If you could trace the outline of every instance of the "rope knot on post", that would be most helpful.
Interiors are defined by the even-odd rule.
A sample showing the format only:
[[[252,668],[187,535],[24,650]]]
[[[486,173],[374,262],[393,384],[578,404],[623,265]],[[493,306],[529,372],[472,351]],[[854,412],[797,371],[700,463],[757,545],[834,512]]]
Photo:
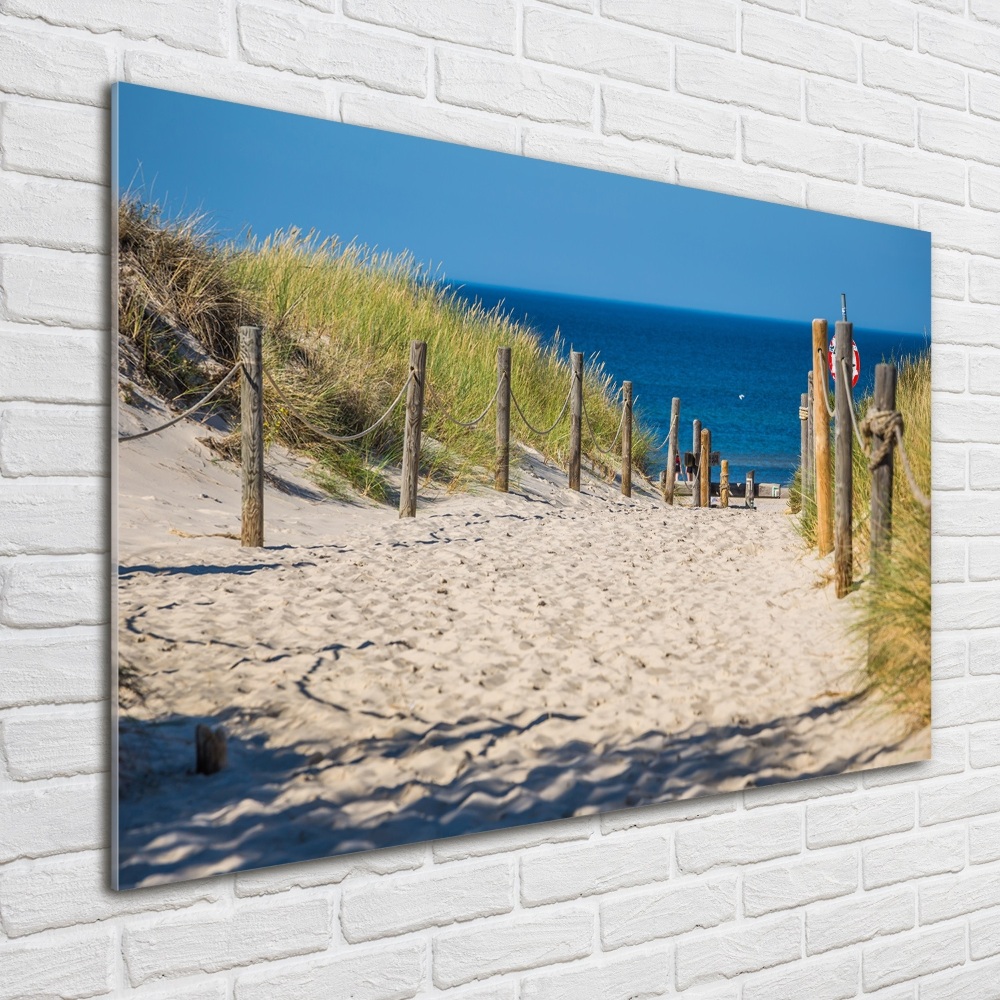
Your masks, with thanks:
[[[865,440],[870,442],[873,437],[879,439],[879,444],[871,449],[868,459],[869,470],[874,471],[889,456],[895,444],[897,429],[901,435],[904,429],[902,414],[894,410],[870,410],[860,423],[860,431]]]

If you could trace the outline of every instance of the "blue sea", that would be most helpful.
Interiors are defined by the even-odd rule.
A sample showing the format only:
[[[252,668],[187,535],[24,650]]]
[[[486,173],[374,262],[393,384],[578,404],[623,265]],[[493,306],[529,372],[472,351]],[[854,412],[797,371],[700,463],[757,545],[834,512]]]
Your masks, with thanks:
[[[658,443],[668,434],[672,396],[681,398],[680,437],[682,451],[691,449],[693,418],[712,430],[712,448],[730,461],[730,477],[740,482],[748,469],[755,469],[758,482],[789,482],[798,463],[800,443],[799,404],[811,363],[811,319],[789,322],[567,296],[471,284],[452,286],[458,297],[499,310],[534,329],[544,343],[551,343],[558,330],[567,357],[570,349],[583,351],[588,362],[596,355],[616,381],[632,380],[637,417],[653,430]],[[854,337],[862,361],[855,398],[871,392],[876,362],[919,354],[929,345],[923,336],[867,330],[855,324]],[[651,472],[657,476],[665,461],[665,448],[652,457]]]

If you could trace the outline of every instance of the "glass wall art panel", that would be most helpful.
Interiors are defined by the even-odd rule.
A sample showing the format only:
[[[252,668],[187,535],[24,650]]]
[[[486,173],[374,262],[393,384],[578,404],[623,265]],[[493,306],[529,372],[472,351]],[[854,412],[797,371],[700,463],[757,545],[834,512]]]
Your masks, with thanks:
[[[116,389],[114,504],[116,721],[113,867],[118,888],[131,888],[621,810],[923,759],[930,754],[930,234],[522,156],[488,150],[119,83],[114,92]]]

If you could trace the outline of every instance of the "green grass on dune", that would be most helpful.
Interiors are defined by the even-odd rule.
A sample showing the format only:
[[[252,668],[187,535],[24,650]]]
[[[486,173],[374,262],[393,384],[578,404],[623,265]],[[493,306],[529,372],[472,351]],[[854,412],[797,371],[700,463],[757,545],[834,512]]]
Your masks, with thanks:
[[[913,496],[897,453],[893,489],[893,531],[891,552],[880,561],[876,574],[870,574],[870,530],[871,474],[857,441],[852,439],[854,580],[863,580],[857,631],[867,641],[868,655],[865,671],[867,682],[882,691],[908,715],[916,729],[930,721],[931,637],[930,624],[931,570],[930,515]],[[930,357],[926,354],[898,366],[897,407],[903,416],[905,446],[916,482],[926,497],[930,495]],[[800,491],[800,475],[797,471],[791,494],[791,508],[800,513],[799,528],[811,546],[816,542],[815,501]],[[861,419],[871,404],[870,396],[856,402]]]
[[[446,413],[467,422],[480,414],[496,390],[496,348],[512,347],[512,386],[529,419],[542,430],[556,420],[569,388],[569,364],[560,344],[543,348],[534,332],[496,312],[466,306],[423,275],[408,256],[390,256],[289,231],[240,247],[215,244],[201,219],[165,222],[154,208],[126,198],[119,204],[119,323],[124,369],[171,398],[196,399],[212,381],[203,360],[191,357],[176,329],[188,330],[209,357],[228,367],[235,357],[238,324],[264,326],[264,364],[289,401],[313,424],[334,435],[357,433],[374,423],[391,403],[407,377],[410,340],[427,341],[429,391],[425,396],[423,474],[454,489],[491,478],[495,460],[493,412],[472,431],[449,422]],[[331,444],[309,429],[269,386],[265,385],[265,435],[315,458],[317,481],[336,495],[351,489],[384,502],[392,499],[383,470],[398,463],[402,446],[403,406],[375,433],[354,444]],[[621,413],[617,386],[602,365],[591,359],[585,374],[585,403],[600,444],[606,448],[615,436]],[[512,411],[512,439],[538,449],[547,459],[565,465],[568,458],[569,419],[545,438],[531,432]],[[641,471],[653,445],[652,434],[637,425],[633,440],[633,462]],[[599,470],[613,474],[590,440],[584,426],[584,452]],[[226,402],[234,413],[235,389]]]

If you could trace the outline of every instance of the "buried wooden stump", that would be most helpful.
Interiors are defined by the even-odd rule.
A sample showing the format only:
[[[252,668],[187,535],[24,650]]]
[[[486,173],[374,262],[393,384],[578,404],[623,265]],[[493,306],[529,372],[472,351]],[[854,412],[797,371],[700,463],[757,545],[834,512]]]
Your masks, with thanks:
[[[224,728],[220,726],[213,730],[205,724],[199,724],[196,728],[195,736],[196,748],[196,773],[200,774],[209,775],[219,772],[227,766],[228,761],[227,740]]]

